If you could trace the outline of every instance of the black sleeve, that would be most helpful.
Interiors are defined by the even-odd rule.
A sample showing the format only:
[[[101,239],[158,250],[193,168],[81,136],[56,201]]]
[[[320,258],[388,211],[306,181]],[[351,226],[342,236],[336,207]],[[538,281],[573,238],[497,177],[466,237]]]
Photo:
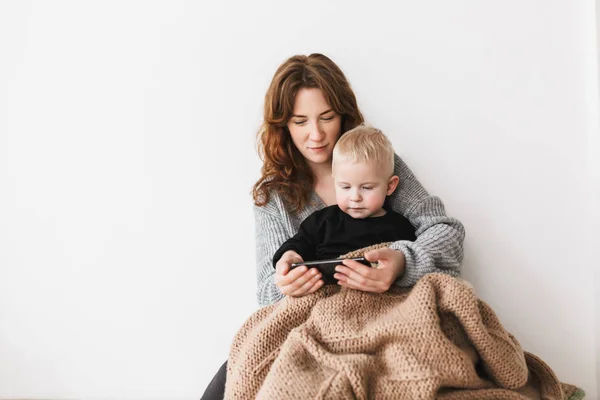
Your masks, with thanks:
[[[316,250],[318,234],[318,222],[317,213],[313,213],[303,221],[300,225],[298,233],[283,243],[279,249],[275,253],[273,260],[273,267],[275,268],[276,264],[285,252],[289,250],[294,250],[306,261],[313,260],[316,256]]]
[[[415,227],[411,224],[409,220],[400,214],[394,212],[395,227],[397,234],[401,239],[397,240],[401,240],[416,241]]]

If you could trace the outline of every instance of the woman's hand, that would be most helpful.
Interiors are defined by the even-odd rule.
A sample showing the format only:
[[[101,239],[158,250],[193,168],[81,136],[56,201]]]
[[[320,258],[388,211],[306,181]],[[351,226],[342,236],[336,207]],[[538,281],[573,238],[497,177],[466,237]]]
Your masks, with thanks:
[[[404,273],[405,265],[405,255],[400,251],[387,248],[368,251],[364,256],[369,262],[378,262],[377,268],[371,268],[353,260],[344,260],[342,265],[337,266],[334,278],[338,280],[339,285],[368,292],[382,293],[388,290],[397,278]]]
[[[309,268],[302,266],[292,269],[290,264],[304,261],[300,255],[294,251],[290,250],[285,252],[281,258],[276,264],[276,268],[275,283],[284,295],[295,297],[300,297],[317,291],[323,284],[321,277],[321,273],[315,268]]]

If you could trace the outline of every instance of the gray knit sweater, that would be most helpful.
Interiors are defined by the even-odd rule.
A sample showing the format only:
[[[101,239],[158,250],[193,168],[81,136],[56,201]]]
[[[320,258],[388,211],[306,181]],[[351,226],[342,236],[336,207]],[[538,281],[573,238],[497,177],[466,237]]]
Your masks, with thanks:
[[[396,241],[390,247],[402,251],[406,258],[405,272],[397,279],[396,284],[401,287],[408,287],[414,285],[418,279],[431,272],[442,272],[454,276],[459,275],[463,253],[464,227],[457,219],[446,216],[443,204],[439,198],[429,195],[402,160],[396,154],[394,172],[400,179],[398,187],[390,197],[390,204],[393,210],[405,216],[415,228],[417,240],[413,242],[407,241]],[[316,193],[312,192],[309,204],[298,214],[289,213],[283,198],[272,191],[270,201],[263,207],[254,206],[256,238],[257,276],[257,298],[260,305],[264,306],[275,303],[284,296],[274,282],[275,272],[272,263],[272,257],[281,245],[298,231],[300,223],[310,214],[326,206]]]

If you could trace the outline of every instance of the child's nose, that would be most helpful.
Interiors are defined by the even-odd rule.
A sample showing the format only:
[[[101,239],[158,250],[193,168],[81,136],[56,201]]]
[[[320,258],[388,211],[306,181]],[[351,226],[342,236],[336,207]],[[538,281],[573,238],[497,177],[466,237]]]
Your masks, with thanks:
[[[354,202],[360,201],[361,198],[359,192],[357,191],[353,191],[351,194],[351,201],[356,201]]]

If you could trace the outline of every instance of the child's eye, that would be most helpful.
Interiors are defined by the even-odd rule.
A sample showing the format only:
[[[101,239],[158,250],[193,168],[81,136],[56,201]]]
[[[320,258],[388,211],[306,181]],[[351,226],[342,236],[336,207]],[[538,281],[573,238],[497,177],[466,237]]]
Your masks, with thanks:
[[[373,188],[371,187],[363,186],[363,190],[370,190]]]
[[[344,190],[347,190],[351,187],[347,186],[342,186],[341,188]]]

